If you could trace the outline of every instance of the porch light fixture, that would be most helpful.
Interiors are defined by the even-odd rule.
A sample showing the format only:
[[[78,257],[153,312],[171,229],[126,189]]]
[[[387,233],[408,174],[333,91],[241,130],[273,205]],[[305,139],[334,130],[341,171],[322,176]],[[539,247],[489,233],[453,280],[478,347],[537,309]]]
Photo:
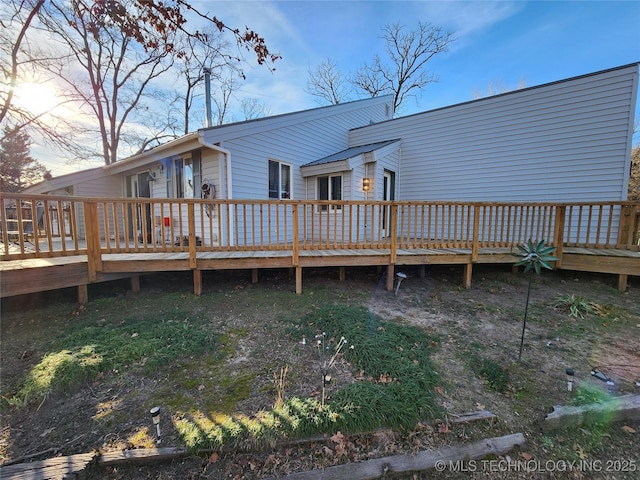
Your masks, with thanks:
[[[152,418],[153,423],[156,427],[157,439],[157,444],[161,443],[160,419],[160,409],[157,405],[150,410],[150,414]]]
[[[371,187],[371,178],[367,177],[364,177],[362,183],[362,188],[364,192],[366,192],[370,191]]]

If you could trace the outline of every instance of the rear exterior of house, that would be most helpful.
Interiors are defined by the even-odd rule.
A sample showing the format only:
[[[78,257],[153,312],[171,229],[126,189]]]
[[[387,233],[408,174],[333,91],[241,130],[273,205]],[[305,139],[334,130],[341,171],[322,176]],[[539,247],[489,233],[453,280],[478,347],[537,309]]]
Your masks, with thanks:
[[[303,199],[348,200],[365,198],[361,184],[364,171],[363,152],[353,167],[330,168],[328,172],[303,172],[301,167],[348,147],[348,133],[350,129],[391,119],[390,97],[379,97],[239,123],[204,129],[104,168],[109,175],[121,177],[124,187],[125,196],[148,198],[203,198],[207,199],[262,200]],[[186,215],[186,205],[151,205],[147,211],[138,213],[148,233],[169,227],[172,232]],[[205,213],[209,228],[205,238],[198,241],[214,244],[219,243],[219,226],[227,224],[229,213],[222,215],[208,208]],[[265,230],[266,236],[271,233],[268,226],[262,226]],[[278,229],[285,235],[287,230]],[[233,239],[232,244],[242,240]]]
[[[116,196],[157,199],[297,200],[358,201],[381,200],[487,202],[572,202],[625,200],[630,172],[630,156],[638,81],[638,63],[408,116],[392,119],[391,97],[380,97],[199,130],[153,149],[90,172],[91,181],[78,182],[73,175],[68,177],[73,195]],[[135,212],[136,220],[117,230],[130,236],[163,237],[165,242],[175,242],[174,231],[184,232],[180,225],[187,214],[187,204],[149,202]],[[232,221],[255,222],[255,213],[221,212],[200,206],[198,231],[205,232],[199,241],[211,244],[243,242],[233,237]],[[344,207],[327,205],[319,207],[334,229],[344,229]],[[382,224],[379,235],[386,236],[386,211],[381,209],[362,220],[364,225]],[[248,230],[260,229],[268,237],[275,228],[257,223]],[[273,218],[281,222],[280,207],[272,204]],[[150,235],[168,228],[170,235]],[[288,225],[278,233],[287,235],[292,226]],[[52,179],[63,188],[65,178]],[[441,231],[441,236],[451,236],[450,232]],[[487,220],[497,225],[496,217]],[[110,222],[117,222],[117,213]]]

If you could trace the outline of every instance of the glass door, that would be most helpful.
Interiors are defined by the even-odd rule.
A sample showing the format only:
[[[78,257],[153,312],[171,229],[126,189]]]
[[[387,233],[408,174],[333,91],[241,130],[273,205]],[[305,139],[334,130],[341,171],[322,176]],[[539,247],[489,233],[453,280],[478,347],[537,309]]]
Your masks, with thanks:
[[[393,201],[395,198],[395,173],[391,171],[385,170],[383,174],[383,196],[382,200],[387,201]],[[388,224],[390,216],[390,206],[384,206],[382,213],[382,226],[383,234],[386,238],[389,232],[389,228]]]

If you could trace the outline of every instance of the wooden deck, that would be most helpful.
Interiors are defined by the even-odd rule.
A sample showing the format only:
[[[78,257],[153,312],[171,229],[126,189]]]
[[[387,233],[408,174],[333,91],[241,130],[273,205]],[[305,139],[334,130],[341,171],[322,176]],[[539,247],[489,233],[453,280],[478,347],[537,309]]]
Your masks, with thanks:
[[[640,203],[626,202],[576,204],[507,204],[420,202],[216,201],[164,199],[93,199],[2,194],[2,204],[22,205],[10,211],[18,212],[20,223],[7,218],[6,209],[0,209],[0,223],[16,225],[31,224],[23,220],[38,218],[32,231],[3,232],[0,236],[0,296],[5,297],[61,288],[78,287],[80,302],[87,302],[87,284],[128,277],[132,278],[132,289],[139,289],[139,274],[168,271],[193,271],[194,293],[202,292],[201,272],[209,270],[249,269],[255,282],[258,270],[266,268],[290,268],[295,270],[296,293],[302,293],[303,269],[313,267],[339,267],[343,279],[345,266],[378,266],[387,268],[387,289],[392,290],[396,266],[440,264],[464,266],[462,283],[468,288],[471,284],[473,266],[477,264],[507,264],[516,262],[516,246],[530,239],[545,241],[556,248],[556,269],[598,272],[618,275],[618,288],[625,289],[628,275],[640,276],[640,248],[637,243],[640,224]]]
[[[376,250],[368,249],[314,250],[301,252],[297,266],[293,264],[292,251],[206,252],[196,254],[196,267],[192,269],[188,253],[145,253],[105,254],[102,259],[103,271],[96,274],[96,278],[91,282],[88,275],[88,259],[86,255],[40,259],[29,259],[0,262],[0,289],[2,297],[18,295],[69,287],[79,287],[79,302],[84,303],[88,300],[86,286],[91,283],[127,278],[131,278],[133,291],[139,290],[139,274],[172,271],[194,271],[194,292],[199,295],[202,291],[201,272],[209,270],[221,270],[244,269],[252,270],[252,280],[257,281],[257,270],[265,268],[296,268],[296,293],[302,293],[302,280],[303,268],[317,267],[379,266],[388,268],[387,278],[393,280],[395,266],[407,265],[460,265],[464,267],[462,283],[470,288],[473,264],[508,264],[517,261],[509,248],[479,248],[477,261],[472,262],[472,249],[424,249],[398,250],[395,264],[390,264],[391,252],[387,249]],[[626,289],[626,275],[640,276],[640,252],[621,250],[602,250],[566,247],[559,269],[619,274],[619,289]],[[344,279],[343,270],[340,277]]]

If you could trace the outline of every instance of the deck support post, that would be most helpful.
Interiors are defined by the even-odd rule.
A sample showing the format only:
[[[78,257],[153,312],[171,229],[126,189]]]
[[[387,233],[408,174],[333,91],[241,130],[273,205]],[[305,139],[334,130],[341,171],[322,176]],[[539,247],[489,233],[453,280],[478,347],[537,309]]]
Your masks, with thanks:
[[[419,267],[419,278],[423,281],[426,275],[426,266],[423,264],[422,263]]]
[[[343,267],[339,267],[339,281],[343,282],[344,281],[346,280],[346,268],[342,266]]]
[[[84,305],[88,303],[88,287],[87,283],[82,285],[77,286],[78,294],[78,303],[82,305]]]
[[[139,293],[140,291],[140,276],[138,275],[134,275],[136,276],[131,277],[130,282],[131,280],[131,289],[133,293]]]
[[[618,290],[622,292],[625,292],[627,288],[627,284],[628,276],[627,274],[619,274],[618,277]]]
[[[194,294],[199,297],[202,293],[202,271],[199,269],[194,269],[193,271],[194,287]]]
[[[258,270],[257,268],[253,268],[251,272],[252,274],[251,279],[251,283],[254,284],[258,283]]]
[[[90,202],[85,204],[84,212],[86,233],[85,231],[87,255],[88,278],[89,282],[95,282],[97,278],[97,273],[103,271],[101,252],[99,219],[98,206],[96,202]]]
[[[473,264],[471,263],[466,263],[464,267],[464,273],[463,284],[464,288],[468,288],[467,289],[471,287],[472,274],[472,270]]]
[[[394,264],[389,264],[387,270],[387,275],[386,288],[388,292],[392,291],[393,289],[394,282],[395,266]]]
[[[295,276],[296,290],[296,294],[301,295],[302,293],[302,267],[300,266],[296,266],[295,269]]]

